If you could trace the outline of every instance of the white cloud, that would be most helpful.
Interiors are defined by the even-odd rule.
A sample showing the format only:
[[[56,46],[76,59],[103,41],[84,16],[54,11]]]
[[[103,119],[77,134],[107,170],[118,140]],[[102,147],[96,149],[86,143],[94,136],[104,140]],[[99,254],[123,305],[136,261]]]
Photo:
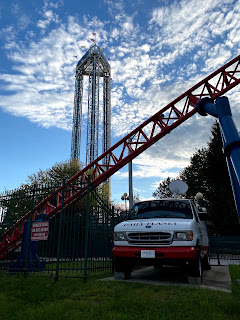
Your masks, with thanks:
[[[31,22],[30,16],[29,18],[26,13],[25,13],[20,5],[16,3],[14,5],[14,3],[10,5],[10,10],[12,14],[16,17],[17,21],[18,29],[23,30],[27,28]]]
[[[55,0],[55,2],[44,0],[44,7],[45,9],[50,8],[56,8],[56,9],[62,6],[63,6],[64,2],[63,0]]]
[[[51,22],[58,23],[59,23],[59,19],[57,14],[56,14],[51,10],[47,10],[43,12],[43,18],[44,16],[45,20],[39,20],[37,23],[37,27],[41,28],[42,29],[46,29]]]
[[[224,44],[218,44],[209,50],[209,57],[205,62],[206,67],[202,70],[208,72],[209,72],[212,70],[218,69],[220,67],[230,60],[231,56],[232,55],[230,50],[228,50]]]

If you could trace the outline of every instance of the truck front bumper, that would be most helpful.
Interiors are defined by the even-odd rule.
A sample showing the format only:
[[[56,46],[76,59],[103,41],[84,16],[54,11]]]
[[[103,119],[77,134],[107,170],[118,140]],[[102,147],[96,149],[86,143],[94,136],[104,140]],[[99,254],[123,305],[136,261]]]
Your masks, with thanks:
[[[195,247],[163,247],[159,248],[153,247],[127,247],[115,246],[113,249],[113,256],[116,258],[140,258],[141,260],[141,250],[154,250],[155,252],[155,259],[172,260],[170,259],[177,260],[189,260],[196,259],[197,255],[197,248]]]

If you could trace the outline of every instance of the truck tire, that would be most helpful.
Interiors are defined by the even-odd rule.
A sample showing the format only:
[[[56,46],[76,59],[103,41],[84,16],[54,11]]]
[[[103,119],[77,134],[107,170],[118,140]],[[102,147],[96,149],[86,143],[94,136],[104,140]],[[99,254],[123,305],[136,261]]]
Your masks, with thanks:
[[[131,268],[126,268],[124,272],[125,278],[126,280],[131,278],[131,274],[132,270]]]
[[[209,251],[206,256],[204,258],[202,262],[203,269],[206,270],[210,270],[211,268],[209,256]]]
[[[196,259],[195,259],[189,263],[189,266],[190,270],[189,270],[191,275],[195,277],[201,277],[202,275],[202,266],[200,254],[200,250],[198,248],[197,250],[197,255]]]
[[[132,265],[121,259],[117,258],[116,257],[114,263],[115,271],[118,272],[123,272],[125,276],[125,279],[129,279],[131,276],[132,269]]]
[[[124,272],[124,265],[122,261],[120,260],[122,259],[116,258],[114,260],[114,268],[116,272]]]

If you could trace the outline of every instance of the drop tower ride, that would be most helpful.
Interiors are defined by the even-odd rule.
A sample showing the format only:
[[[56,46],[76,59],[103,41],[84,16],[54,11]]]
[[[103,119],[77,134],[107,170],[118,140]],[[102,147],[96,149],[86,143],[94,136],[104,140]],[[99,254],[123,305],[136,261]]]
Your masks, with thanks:
[[[95,43],[78,62],[76,68],[74,101],[73,122],[72,133],[71,156],[71,160],[77,159],[80,160],[81,131],[82,125],[82,115],[83,93],[84,88],[83,81],[84,76],[88,77],[88,103],[87,126],[86,164],[87,165],[94,161],[98,156],[99,134],[99,111],[100,103],[103,107],[102,118],[103,118],[102,127],[102,153],[106,152],[111,147],[111,96],[110,92],[111,88],[111,76],[110,65],[101,50]],[[103,160],[103,165],[107,165],[109,159],[106,156]],[[99,78],[103,78],[102,85],[103,91],[101,96],[100,91],[101,82]]]

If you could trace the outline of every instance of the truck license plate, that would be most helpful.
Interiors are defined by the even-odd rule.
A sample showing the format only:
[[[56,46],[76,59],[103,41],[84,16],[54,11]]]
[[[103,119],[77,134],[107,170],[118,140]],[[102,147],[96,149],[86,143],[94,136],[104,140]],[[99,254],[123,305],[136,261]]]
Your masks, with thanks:
[[[155,250],[141,250],[141,258],[155,258]]]

